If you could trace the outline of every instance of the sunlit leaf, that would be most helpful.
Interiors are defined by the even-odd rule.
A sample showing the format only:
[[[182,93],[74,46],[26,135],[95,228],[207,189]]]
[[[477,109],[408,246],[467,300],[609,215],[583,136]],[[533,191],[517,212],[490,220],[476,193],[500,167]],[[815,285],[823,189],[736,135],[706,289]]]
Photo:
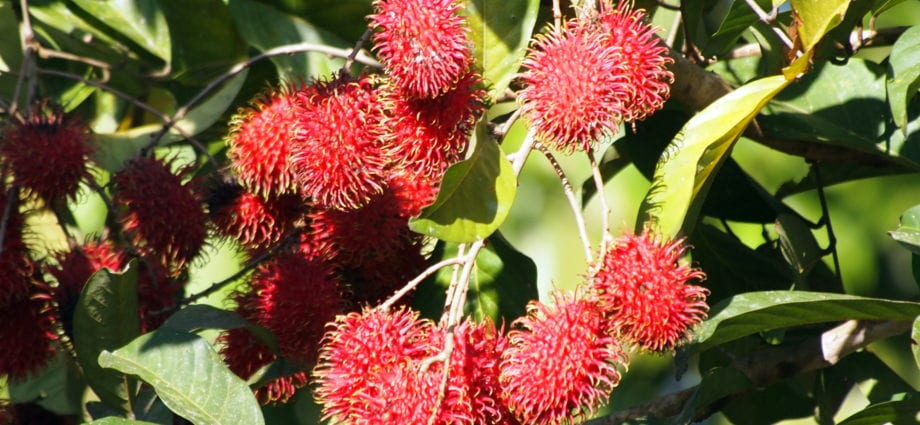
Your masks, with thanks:
[[[116,273],[103,269],[93,275],[88,281],[78,301],[74,314],[74,347],[88,384],[104,403],[125,413],[131,412],[132,391],[128,377],[114,370],[102,368],[97,361],[99,354],[104,350],[114,350],[127,344],[139,334],[139,325],[137,283],[137,261],[131,263],[125,272]]]
[[[890,424],[914,424],[918,422],[920,409],[920,397],[915,396],[911,398],[895,401],[891,401],[872,405],[848,417],[836,425],[867,425]]]
[[[798,29],[799,36],[804,50],[809,51],[820,41],[823,36],[840,23],[843,19],[850,2],[849,0],[792,0],[792,5],[802,22]]]
[[[157,425],[154,423],[150,422],[127,419],[118,417],[108,417],[100,419],[84,424],[87,425]]]
[[[906,127],[908,119],[907,107],[920,89],[920,25],[915,25],[903,33],[893,45],[888,63],[888,75],[887,86],[888,100],[895,124],[906,132]]]
[[[915,362],[920,369],[920,316],[918,316],[913,323],[911,334],[911,349],[913,353]]]
[[[157,0],[109,0],[105,1],[91,0],[73,0],[75,4],[105,25],[129,39],[142,48],[168,63],[171,59],[171,46],[169,29],[164,16]]]
[[[766,291],[739,294],[712,307],[709,319],[703,322],[695,334],[690,350],[698,352],[741,337],[768,330],[819,323],[849,320],[912,320],[920,314],[920,303],[861,297],[843,294],[797,291]]]
[[[889,235],[903,246],[911,251],[914,255],[920,255],[920,204],[908,209],[902,214],[899,227],[895,230],[889,231]]]
[[[413,231],[435,237],[444,241],[462,243],[484,239],[493,233],[504,221],[514,201],[517,185],[517,180],[511,165],[498,145],[489,135],[485,125],[480,123],[477,127],[472,141],[475,145],[473,153],[469,158],[451,166],[445,173],[438,196],[434,203],[424,209],[419,217],[410,220],[410,227]]]
[[[539,5],[539,0],[505,0],[501,1],[481,0],[466,0],[465,14],[467,14],[476,61],[490,90],[490,96],[494,99],[501,97],[515,75],[522,61],[536,22]]]
[[[197,425],[262,425],[264,421],[257,401],[246,383],[227,368],[220,357],[204,339],[195,335],[162,327],[156,331],[142,335],[127,345],[113,352],[103,351],[99,357],[99,364],[104,367],[112,368],[127,374],[135,375],[153,387],[164,404],[177,414]]]

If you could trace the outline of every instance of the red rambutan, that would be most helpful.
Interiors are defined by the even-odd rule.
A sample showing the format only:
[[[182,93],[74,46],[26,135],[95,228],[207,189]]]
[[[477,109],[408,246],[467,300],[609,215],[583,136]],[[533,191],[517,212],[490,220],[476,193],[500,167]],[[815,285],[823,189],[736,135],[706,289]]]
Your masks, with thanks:
[[[465,18],[459,15],[461,4],[456,0],[427,0],[419,1],[397,0],[375,0],[374,13],[369,17],[372,26],[378,28],[373,37],[377,53],[394,82],[411,96],[422,98],[433,98],[451,89],[466,72],[472,62],[471,43],[468,37]]]
[[[556,293],[554,307],[534,301],[528,307],[528,314],[517,320],[508,336],[509,346],[502,355],[501,372],[502,396],[505,403],[521,422],[549,425],[571,423],[573,419],[586,416],[603,403],[620,380],[618,366],[625,365],[626,359],[616,340],[607,333],[605,319],[592,300]]]
[[[202,203],[188,185],[183,185],[181,176],[185,170],[176,175],[170,171],[169,164],[153,158],[137,158],[128,162],[123,170],[114,175],[113,180],[115,187],[114,203],[122,208],[120,219],[125,233],[136,250],[142,255],[160,262],[171,276],[178,275],[188,261],[197,256],[204,244],[206,235],[206,217]]]
[[[68,252],[57,255],[57,266],[47,268],[48,272],[57,280],[58,285],[50,290],[57,303],[61,321],[65,331],[68,335],[72,335],[72,323],[73,313],[80,294],[91,276],[103,268],[107,268],[113,271],[121,270],[124,266],[125,262],[124,254],[108,241],[95,242],[88,241],[82,245]]]
[[[31,278],[34,268],[23,239],[23,216],[19,209],[19,201],[16,191],[8,191],[0,186],[0,221],[5,215],[5,232],[0,236],[3,240],[0,256],[0,294],[0,309],[9,304],[27,296],[30,290]]]
[[[53,327],[54,320],[47,297],[31,294],[32,290],[39,287],[34,284],[30,289],[30,294],[8,303],[0,309],[0,341],[3,341],[3,349],[0,349],[0,376],[8,376],[13,380],[22,380],[45,365],[54,353],[54,348],[52,342],[59,339]]]
[[[640,235],[626,234],[610,247],[603,256],[601,266],[592,280],[593,297],[597,299],[598,305],[611,322],[612,329],[625,340],[649,350],[660,351],[672,349],[685,339],[690,329],[707,317],[708,307],[705,301],[709,291],[705,288],[690,284],[691,281],[704,279],[705,275],[701,270],[679,264],[678,260],[684,251],[682,241],[663,241],[647,229]]]
[[[150,331],[160,327],[177,308],[184,289],[184,283],[173,279],[168,276],[165,268],[159,264],[141,259],[138,263],[138,302],[141,332]]]
[[[295,221],[304,214],[305,204],[298,196],[289,194],[271,196],[266,199],[259,195],[245,191],[242,187],[231,185],[220,189],[230,199],[226,199],[218,205],[212,203],[209,207],[210,216],[219,234],[236,239],[246,248],[252,250],[264,249],[279,241],[282,236],[292,229]]]
[[[266,196],[294,192],[294,175],[288,161],[292,152],[291,143],[298,133],[299,117],[304,111],[295,93],[301,88],[283,87],[278,89],[270,89],[252,101],[250,106],[239,110],[232,120],[228,140],[229,148],[227,155],[236,174],[250,192]]]
[[[76,195],[79,188],[79,183],[90,176],[87,165],[88,157],[93,151],[93,147],[90,143],[88,130],[84,124],[76,119],[65,119],[63,112],[40,107],[24,122],[13,121],[5,130],[0,145],[0,154],[9,166],[14,176],[14,182],[48,203],[63,201]]]
[[[303,194],[310,197],[319,206],[330,209],[351,210],[365,205],[372,196],[382,191],[389,161],[382,147],[381,124],[384,117],[378,91],[371,77],[361,77],[355,80],[344,74],[329,82],[316,82],[297,93],[305,110],[299,117],[299,130],[292,146],[290,165]]]
[[[428,176],[439,180],[448,166],[462,159],[466,150],[470,133],[484,109],[487,96],[486,91],[480,88],[481,80],[477,74],[469,73],[460,80],[455,87],[434,98],[412,98],[398,88],[390,91],[387,97],[389,113],[385,126],[388,130],[385,136],[386,149],[391,152],[395,165],[408,171],[413,174]]]

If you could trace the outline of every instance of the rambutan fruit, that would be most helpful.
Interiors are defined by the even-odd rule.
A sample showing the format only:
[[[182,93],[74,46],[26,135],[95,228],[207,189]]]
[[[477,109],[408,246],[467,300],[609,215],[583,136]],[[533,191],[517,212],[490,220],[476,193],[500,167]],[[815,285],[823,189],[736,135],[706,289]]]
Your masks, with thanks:
[[[251,102],[249,106],[240,109],[230,123],[230,130],[227,140],[229,147],[227,154],[233,170],[250,192],[266,196],[295,192],[294,173],[289,164],[289,158],[292,153],[291,143],[298,133],[299,117],[304,111],[296,94],[302,87],[284,86],[280,88],[270,88]]]
[[[61,321],[66,334],[72,336],[72,318],[80,294],[91,276],[95,273],[104,268],[114,271],[119,271],[124,267],[125,263],[124,253],[119,250],[109,241],[88,241],[82,245],[67,252],[56,255],[57,265],[48,268],[48,272],[57,280],[58,285],[52,288],[51,292],[58,306]]]
[[[573,419],[587,416],[606,401],[610,393],[620,380],[619,368],[627,361],[617,342],[607,331],[606,320],[593,301],[575,296],[555,293],[555,305],[549,306],[536,301],[529,303],[527,315],[516,320],[508,336],[509,346],[502,355],[501,371],[502,399],[520,422],[551,425],[572,423]]]
[[[91,177],[87,164],[89,156],[93,151],[87,127],[76,118],[65,118],[63,112],[46,106],[40,106],[23,122],[15,120],[3,130],[0,146],[0,155],[9,167],[14,177],[13,182],[48,203],[64,201],[75,196],[79,189],[79,183]]]
[[[5,232],[1,235],[3,239],[0,257],[0,295],[0,308],[27,296],[30,290],[31,278],[34,268],[25,243],[23,239],[23,227],[24,221],[23,216],[19,209],[19,200],[16,191],[8,191],[0,186],[0,221],[5,217]]]
[[[278,241],[293,228],[295,221],[304,215],[306,206],[299,196],[289,194],[275,195],[265,198],[259,195],[246,191],[240,186],[231,183],[218,189],[224,199],[219,203],[209,203],[209,211],[211,220],[219,234],[239,241],[242,246],[250,250],[266,249]]]
[[[18,381],[24,379],[30,374],[39,370],[49,361],[54,351],[53,342],[59,338],[54,330],[54,318],[47,297],[32,293],[39,287],[31,284],[29,293],[18,299],[10,301],[0,309],[0,341],[4,341],[4,347],[0,352],[0,376],[8,376],[11,380]]]
[[[356,79],[343,74],[328,82],[318,81],[297,93],[305,111],[299,115],[298,133],[292,146],[290,165],[301,192],[319,206],[327,209],[350,210],[362,207],[375,195],[382,191],[389,161],[386,153],[382,148],[381,125],[384,115],[376,85],[371,77],[360,77]]]
[[[389,111],[385,127],[387,131],[385,137],[386,149],[391,152],[395,166],[406,170],[411,174],[427,176],[439,180],[448,166],[463,159],[471,131],[485,108],[487,93],[481,88],[482,80],[476,73],[468,73],[458,81],[455,87],[433,98],[413,98],[397,87],[390,89],[386,97]]]
[[[182,175],[188,171],[183,169],[179,175],[171,173],[169,162],[143,157],[129,161],[123,170],[114,175],[113,180],[115,188],[114,203],[121,208],[120,219],[125,234],[133,246],[142,256],[153,259],[166,267],[167,275],[174,276],[179,274],[187,262],[199,254],[204,244],[206,236],[206,216],[202,203],[190,187],[182,183]]]
[[[398,0],[375,0],[374,5],[374,14],[370,15],[371,26],[378,28],[373,37],[376,51],[393,81],[411,96],[422,98],[435,97],[453,88],[472,64],[471,47],[464,18],[460,14],[461,3],[456,0],[424,0],[420,1]]]
[[[162,325],[177,308],[181,297],[184,291],[184,282],[176,280],[168,275],[165,267],[158,263],[141,259],[138,263],[138,302],[141,332],[147,332],[155,329]]]
[[[616,241],[600,259],[601,265],[592,280],[592,297],[596,298],[598,305],[611,322],[612,329],[625,340],[651,351],[661,351],[673,349],[686,338],[690,329],[707,317],[708,307],[705,301],[708,294],[707,289],[690,283],[706,278],[701,270],[680,264],[678,260],[684,251],[682,240],[664,241],[647,229],[641,235],[627,234]]]

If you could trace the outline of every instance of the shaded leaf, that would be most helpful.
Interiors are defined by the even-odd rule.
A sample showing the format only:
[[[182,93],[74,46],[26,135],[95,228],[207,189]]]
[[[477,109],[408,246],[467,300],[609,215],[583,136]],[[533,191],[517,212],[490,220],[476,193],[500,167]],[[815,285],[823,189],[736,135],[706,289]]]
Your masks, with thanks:
[[[799,281],[806,275],[824,255],[807,222],[797,215],[785,213],[778,216],[775,225],[775,229],[778,235],[782,252],[787,261],[799,277]]]
[[[814,401],[809,395],[806,389],[796,382],[787,380],[769,386],[765,388],[757,388],[732,399],[721,411],[732,423],[750,425],[772,425],[787,419],[804,418],[813,415],[815,406]]]
[[[72,0],[75,4],[100,22],[133,42],[150,53],[169,63],[171,59],[171,47],[169,27],[157,1],[153,0],[109,0],[105,1],[91,0]]]
[[[716,32],[710,37],[703,50],[705,56],[720,56],[733,46],[741,36],[744,33],[750,29],[752,25],[759,21],[759,17],[745,1],[735,1],[731,3],[728,11],[722,19]],[[772,9],[772,5],[770,0],[757,0],[757,4],[761,7],[762,10],[768,11]]]
[[[920,26],[915,25],[903,33],[893,45],[888,63],[888,78],[886,86],[888,97],[888,101],[895,124],[906,133],[907,129],[908,115],[907,109],[908,105],[917,94],[918,89],[920,89]]]
[[[911,349],[913,353],[915,362],[920,369],[920,316],[918,316],[913,323],[911,334]]]
[[[126,271],[121,273],[113,273],[106,269],[100,270],[90,278],[81,294],[74,312],[74,348],[84,372],[85,379],[101,401],[123,413],[131,412],[132,386],[126,376],[114,370],[102,368],[97,361],[99,354],[105,350],[113,350],[125,345],[138,336],[140,330],[138,308],[137,281],[137,260],[130,263]]]
[[[821,39],[826,34],[843,20],[845,14],[850,2],[849,0],[792,0],[792,6],[798,14],[801,24],[798,28],[799,37],[804,51],[810,51]]]
[[[482,71],[484,79],[489,88],[489,94],[494,100],[502,96],[517,72],[523,59],[535,25],[539,8],[539,0],[508,0],[500,1],[478,0],[466,0],[464,10],[471,30],[470,37],[473,44],[473,54],[478,66]]]
[[[157,425],[154,423],[150,422],[127,419],[118,417],[107,417],[101,419],[95,420],[86,424],[87,425]]]
[[[688,349],[698,352],[741,337],[759,332],[782,328],[845,320],[913,320],[920,312],[920,303],[861,297],[843,294],[797,291],[765,291],[740,294],[732,297],[712,307],[709,319],[705,321],[695,333],[693,343]]]
[[[703,375],[700,383],[691,397],[685,404],[681,413],[668,423],[673,425],[682,424],[689,424],[696,421],[697,413],[708,406],[729,395],[740,392],[752,385],[749,379],[740,371],[731,367],[722,367],[708,371]]]
[[[186,84],[204,85],[220,73],[224,72],[234,64],[244,59],[247,46],[238,33],[234,25],[226,3],[222,0],[187,0],[182,2],[164,1],[159,2],[170,29],[172,45],[172,59],[171,76],[177,80]]]
[[[113,352],[103,351],[99,357],[100,365],[118,370],[124,373],[135,375],[152,386],[162,400],[172,411],[197,425],[226,425],[230,424],[251,425],[264,424],[259,405],[248,386],[224,365],[221,358],[204,339],[195,335],[162,327],[156,331],[140,336],[126,346]]]
[[[901,215],[899,227],[895,230],[888,232],[890,236],[904,247],[909,250],[915,255],[920,255],[920,204],[908,209]]]
[[[871,405],[863,410],[852,415],[837,424],[840,425],[875,425],[888,423],[897,425],[904,424],[916,424],[918,420],[918,412],[920,412],[920,397],[914,397],[906,399],[886,402]]]
[[[740,136],[748,124],[767,102],[790,83],[792,78],[802,70],[807,61],[799,60],[788,71],[789,77],[781,75],[760,79],[747,84],[722,97],[690,119],[666,149],[657,165],[652,185],[641,205],[637,225],[640,230],[650,221],[666,237],[676,237],[682,230],[687,233],[691,232],[715,173],[723,162],[734,143]]]
[[[312,43],[340,47],[351,47],[333,35],[318,29],[304,19],[284,13],[268,5],[250,0],[229,0],[230,11],[241,35],[251,46],[263,52],[278,46],[301,43]],[[298,83],[309,79],[330,75],[344,65],[344,58],[331,58],[324,54],[315,52],[288,55],[275,56],[270,59],[275,65],[280,79],[290,83]]]
[[[496,323],[508,323],[525,314],[527,302],[539,298],[537,287],[537,269],[535,263],[508,243],[499,232],[490,236],[485,247],[476,259],[464,311],[478,321],[488,316]],[[449,267],[441,270],[420,286],[416,293],[414,306],[426,317],[436,318],[440,316],[445,302],[445,294],[450,282],[453,269]],[[448,243],[440,245],[433,255],[436,260],[451,258],[457,256],[457,245]]]
[[[5,383],[9,393],[9,400],[13,403],[35,403],[47,410],[60,415],[76,415],[81,413],[83,396],[87,388],[70,356],[64,353],[59,353],[46,365],[42,369],[25,380],[12,380]]]
[[[504,221],[514,201],[517,185],[517,180],[511,164],[506,158],[500,147],[488,134],[485,124],[481,123],[476,128],[473,141],[474,150],[470,157],[449,167],[442,180],[441,187],[435,202],[424,209],[419,217],[411,219],[409,225],[413,231],[431,236],[449,242],[464,243],[484,239],[493,233]]]
[[[225,310],[207,304],[196,304],[185,307],[174,314],[161,326],[178,331],[193,333],[208,329],[227,330],[239,328],[246,328],[261,342],[274,351],[277,351],[277,338],[267,329],[249,322],[233,311]]]

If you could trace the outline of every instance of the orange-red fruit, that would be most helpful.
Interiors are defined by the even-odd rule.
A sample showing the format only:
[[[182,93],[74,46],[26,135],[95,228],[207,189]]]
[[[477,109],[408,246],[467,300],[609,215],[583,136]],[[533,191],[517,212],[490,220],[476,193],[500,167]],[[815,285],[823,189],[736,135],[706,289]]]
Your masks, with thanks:
[[[563,151],[586,150],[601,138],[616,132],[620,123],[640,120],[661,107],[669,94],[668,86],[673,76],[664,66],[671,61],[665,56],[666,50],[654,36],[654,30],[642,21],[642,11],[632,11],[625,1],[616,9],[602,1],[599,17],[587,21],[575,19],[547,34],[538,36],[523,64],[528,69],[520,76],[525,86],[520,93],[524,111],[541,140]]]
[[[607,331],[607,322],[593,301],[575,296],[555,294],[555,306],[549,306],[533,301],[528,307],[528,314],[515,322],[509,336],[509,347],[503,352],[500,379],[503,391],[503,400],[521,423],[554,425],[573,423],[588,416],[605,401],[620,379],[618,367],[625,364],[626,359],[617,342]]]
[[[303,194],[310,197],[319,207],[341,210],[353,210],[366,205],[372,197],[382,191],[389,161],[382,147],[381,132],[381,123],[384,117],[378,91],[370,77],[359,77],[356,81],[344,74],[329,82],[316,82],[297,93],[304,110],[298,117],[298,132],[293,144],[290,162],[298,186]]]
[[[296,94],[301,88],[291,86],[277,89],[270,89],[252,101],[248,107],[241,108],[231,122],[229,135],[227,139],[229,147],[227,154],[234,171],[250,192],[266,196],[294,192],[294,174],[288,162],[292,151],[292,139],[297,136],[299,119],[304,110]]]
[[[459,13],[461,5],[457,0],[376,0],[374,4],[374,13],[369,17],[372,26],[378,29],[374,34],[373,39],[377,53],[393,81],[411,96],[422,98],[435,97],[451,89],[466,72],[472,61],[465,20]]]
[[[367,424],[424,424],[434,411],[438,386],[418,373],[418,362],[436,354],[438,350],[428,342],[434,329],[433,323],[419,320],[417,313],[405,310],[385,311],[367,309],[362,312],[339,316],[324,338],[318,362],[313,372],[317,384],[316,393],[317,401],[323,405],[324,419],[332,419],[332,423]]]
[[[476,73],[468,73],[458,81],[455,87],[434,98],[413,98],[399,88],[390,90],[387,96],[389,113],[386,123],[387,132],[385,138],[387,150],[391,153],[395,165],[413,174],[440,179],[447,167],[463,158],[471,131],[484,109],[487,93],[481,88],[482,80]]]
[[[37,110],[24,122],[15,121],[5,128],[0,146],[0,154],[14,175],[14,182],[48,203],[63,201],[76,195],[80,182],[89,177],[87,162],[93,148],[89,140],[88,130],[83,123],[75,119],[65,119],[63,113],[56,111]]]
[[[168,164],[154,158],[137,158],[128,162],[125,168],[113,177],[115,188],[114,203],[122,209],[120,219],[125,233],[136,250],[144,256],[160,262],[171,276],[177,275],[189,260],[197,256],[204,244],[206,235],[206,217],[202,203],[188,185],[183,184],[181,175],[172,174]]]
[[[612,328],[624,339],[648,350],[661,351],[673,349],[685,339],[690,329],[706,318],[708,309],[706,302],[707,289],[690,283],[706,278],[701,270],[680,264],[678,260],[684,250],[682,241],[665,241],[648,230],[639,235],[627,234],[616,241],[601,258],[602,264],[592,282],[593,295],[597,300],[599,306],[611,322]]]
[[[301,216],[306,206],[298,196],[287,194],[271,196],[267,198],[244,190],[241,186],[230,184],[218,188],[221,200],[217,202],[210,202],[209,209],[210,217],[220,235],[238,240],[241,245],[251,250],[264,249],[279,241],[282,236],[292,229],[295,221]]]

